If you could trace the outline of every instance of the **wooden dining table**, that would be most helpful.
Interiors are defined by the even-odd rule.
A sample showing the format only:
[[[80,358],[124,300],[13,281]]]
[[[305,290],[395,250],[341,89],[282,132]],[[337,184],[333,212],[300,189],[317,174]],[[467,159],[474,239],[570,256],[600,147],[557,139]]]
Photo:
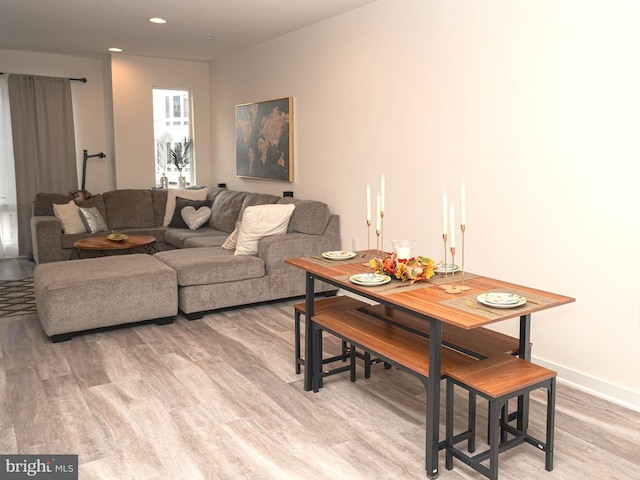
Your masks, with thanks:
[[[439,473],[438,467],[440,408],[440,393],[442,338],[443,323],[450,324],[466,330],[482,327],[514,318],[519,318],[519,357],[531,360],[531,317],[534,313],[574,302],[574,298],[466,272],[445,275],[436,275],[428,281],[411,284],[394,279],[384,285],[362,286],[354,283],[349,279],[352,275],[373,272],[367,261],[376,256],[376,251],[360,251],[352,258],[341,260],[328,259],[321,256],[286,259],[286,263],[306,271],[306,293],[305,350],[304,391],[311,391],[314,371],[312,335],[316,281],[322,281],[344,290],[411,315],[429,323],[429,372],[427,384],[426,433],[426,473],[429,478],[437,478]],[[504,292],[516,294],[526,298],[526,303],[512,308],[491,308],[477,301],[478,295],[490,292]],[[526,430],[528,422],[528,396],[522,396],[518,403],[518,428]],[[452,295],[439,286],[447,285],[471,287],[467,290]]]

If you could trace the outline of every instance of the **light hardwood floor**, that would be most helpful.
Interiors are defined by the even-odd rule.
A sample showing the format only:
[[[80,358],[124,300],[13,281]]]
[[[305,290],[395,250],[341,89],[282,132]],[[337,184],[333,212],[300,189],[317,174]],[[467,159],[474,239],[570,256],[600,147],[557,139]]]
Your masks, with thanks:
[[[346,374],[325,378],[325,387],[317,394],[302,391],[302,378],[293,372],[293,301],[212,313],[191,323],[180,317],[174,324],[162,326],[148,324],[75,337],[71,341],[52,345],[42,332],[36,315],[0,319],[0,453],[78,453],[81,479],[309,479],[424,479],[424,430],[425,394],[420,381],[400,370],[373,366],[371,379],[364,379],[359,365],[357,383],[350,383]],[[553,472],[545,472],[543,453],[525,444],[500,455],[500,479],[640,479],[640,414],[587,394],[560,382],[557,397],[555,465]],[[544,408],[542,391],[532,396],[531,432],[543,436]],[[457,461],[453,471],[446,471],[442,451],[440,479],[483,478]],[[340,344],[327,338],[326,349],[336,353]],[[480,403],[479,422],[486,422],[486,411]],[[464,410],[460,396],[459,409]]]

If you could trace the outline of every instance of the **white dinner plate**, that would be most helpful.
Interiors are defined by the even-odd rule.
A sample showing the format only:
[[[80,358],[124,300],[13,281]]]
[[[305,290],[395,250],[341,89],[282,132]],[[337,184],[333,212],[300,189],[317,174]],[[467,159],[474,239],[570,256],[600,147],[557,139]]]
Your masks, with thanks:
[[[387,275],[378,274],[374,273],[368,274],[361,274],[353,275],[348,279],[353,283],[363,286],[377,286],[385,284],[391,281],[391,277]]]
[[[487,292],[484,298],[488,303],[502,305],[510,305],[518,303],[522,298],[518,295],[510,293],[502,292]]]
[[[322,257],[327,259],[334,260],[343,260],[350,259],[356,256],[356,253],[351,251],[328,251],[322,253]]]
[[[457,272],[461,270],[460,266],[456,264],[446,264],[446,266],[443,264],[437,264],[434,268],[434,272],[439,274],[443,274],[447,273],[448,274],[453,272],[453,273]]]
[[[513,308],[518,307],[524,305],[527,301],[525,297],[515,295],[520,299],[515,303],[506,303],[502,304],[498,303],[492,303],[487,300],[487,294],[481,294],[477,296],[477,300],[481,303],[487,306],[494,308],[498,308],[502,309]],[[509,294],[504,294],[507,295]]]

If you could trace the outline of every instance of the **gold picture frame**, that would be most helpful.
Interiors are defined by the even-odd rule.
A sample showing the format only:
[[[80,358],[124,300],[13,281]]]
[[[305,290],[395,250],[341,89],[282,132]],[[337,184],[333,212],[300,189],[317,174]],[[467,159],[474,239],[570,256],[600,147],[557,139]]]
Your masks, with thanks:
[[[237,177],[285,181],[292,182],[293,178],[293,106],[292,96],[274,100],[236,105],[236,169]]]

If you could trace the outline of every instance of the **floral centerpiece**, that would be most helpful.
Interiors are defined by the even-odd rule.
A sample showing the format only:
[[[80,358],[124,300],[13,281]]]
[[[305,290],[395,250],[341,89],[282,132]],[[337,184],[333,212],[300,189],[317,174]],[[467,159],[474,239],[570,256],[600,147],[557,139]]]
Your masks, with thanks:
[[[396,259],[394,252],[391,255],[381,260],[377,258],[369,260],[370,266],[376,273],[393,275],[396,278],[402,281],[408,281],[412,284],[417,281],[426,281],[434,275],[434,269],[435,261],[427,257],[419,256],[407,260],[401,259]]]

